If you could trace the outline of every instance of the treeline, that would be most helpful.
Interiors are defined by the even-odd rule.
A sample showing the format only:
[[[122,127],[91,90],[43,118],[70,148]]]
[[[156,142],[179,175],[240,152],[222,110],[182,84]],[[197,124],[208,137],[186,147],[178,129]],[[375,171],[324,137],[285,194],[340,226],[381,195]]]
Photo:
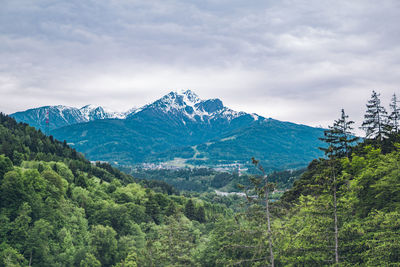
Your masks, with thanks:
[[[399,134],[400,128],[400,110],[399,101],[397,98],[396,94],[393,94],[389,107],[389,113],[387,110],[381,103],[380,96],[377,92],[373,91],[370,99],[366,105],[366,110],[361,129],[365,130],[365,142],[381,149],[385,153],[389,153],[393,150],[394,144],[400,142]]]
[[[0,154],[3,154],[12,160],[13,164],[18,165],[24,160],[31,160],[60,161],[66,159],[77,160],[85,163],[89,163],[83,156],[74,149],[70,148],[67,144],[66,141],[62,142],[55,140],[52,136],[48,137],[39,130],[39,131],[25,123],[18,123],[12,118],[0,112]]]

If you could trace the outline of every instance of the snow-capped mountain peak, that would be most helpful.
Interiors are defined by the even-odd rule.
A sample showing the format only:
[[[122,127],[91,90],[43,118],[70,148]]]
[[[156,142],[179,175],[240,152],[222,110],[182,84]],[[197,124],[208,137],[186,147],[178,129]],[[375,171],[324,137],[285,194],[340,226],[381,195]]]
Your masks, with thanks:
[[[97,110],[99,114],[99,111],[101,111],[97,109],[100,108],[91,104],[88,105],[85,105],[85,106],[79,109],[83,117],[83,118],[87,121],[93,120],[92,119]]]
[[[248,114],[244,112],[237,112],[224,106],[222,101],[218,98],[203,100],[198,97],[192,90],[184,90],[182,91],[172,91],[156,101],[137,110],[128,117],[132,117],[141,111],[146,110],[152,110],[156,112],[168,114],[168,116],[177,116],[180,118],[186,118],[192,121],[196,121],[209,122],[216,119],[222,119],[230,121],[236,118]],[[251,115],[254,121],[258,119],[256,115]],[[184,119],[182,123],[186,123]]]
[[[81,108],[70,107],[62,105],[58,105],[54,106],[45,106],[11,114],[10,115],[19,121],[25,122],[42,130],[46,129],[47,125],[46,121],[49,117],[49,128],[54,129],[74,124],[87,122],[96,120],[109,119],[125,119],[131,110],[127,112],[117,112],[110,109],[99,106],[91,105],[86,105]]]
[[[146,108],[154,108],[162,110],[164,112],[170,112],[183,110],[187,107],[192,107],[193,109],[195,105],[201,101],[199,97],[196,94],[189,90],[187,90],[182,92],[172,91],[161,98],[152,103],[141,108],[142,110]]]
[[[181,92],[180,95],[183,95],[184,101],[190,105],[190,103],[196,104],[197,103],[201,101],[201,100],[198,96],[198,95],[194,93],[194,92],[190,90],[186,90]]]
[[[82,114],[83,118],[87,121],[89,121],[101,119],[109,119],[113,118],[120,119],[125,119],[128,114],[134,111],[134,109],[130,109],[129,111],[125,112],[121,112],[115,111],[107,107],[97,106],[91,104],[87,105],[86,105],[79,109],[79,110]]]

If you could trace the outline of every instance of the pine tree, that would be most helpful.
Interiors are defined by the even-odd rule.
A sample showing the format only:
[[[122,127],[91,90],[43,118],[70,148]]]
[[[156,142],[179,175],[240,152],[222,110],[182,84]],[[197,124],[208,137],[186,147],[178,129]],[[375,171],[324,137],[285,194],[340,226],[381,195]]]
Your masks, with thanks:
[[[333,126],[329,126],[328,130],[324,131],[324,137],[319,139],[329,144],[329,148],[319,148],[322,150],[331,158],[333,156],[349,156],[349,154],[351,147],[358,139],[352,132],[353,128],[352,129],[352,124],[354,124],[354,121],[348,120],[349,116],[345,112],[343,108],[341,111],[341,115],[340,119],[334,121]]]
[[[355,123],[348,120],[348,116],[345,113],[343,108],[341,111],[341,119],[334,121],[333,126],[329,126],[329,130],[324,131],[324,138],[319,138],[328,144],[328,148],[321,148],[329,158],[330,174],[330,178],[332,181],[332,188],[334,224],[334,240],[335,264],[338,265],[340,260],[339,253],[340,248],[339,245],[339,231],[338,212],[337,189],[337,178],[336,157],[348,156],[352,143],[356,142],[358,138],[353,135],[351,131],[354,129],[350,126]],[[376,102],[380,105],[379,101]],[[377,94],[374,92],[375,96]]]
[[[400,132],[399,131],[400,124],[399,126],[400,120],[400,106],[399,108],[398,103],[399,102],[397,99],[396,94],[393,94],[392,99],[392,101],[390,105],[391,113],[388,118],[389,118],[389,123],[392,132],[396,133]]]
[[[381,95],[373,91],[370,99],[366,105],[367,108],[366,113],[364,116],[365,119],[363,123],[361,128],[366,132],[366,138],[374,139],[374,138],[382,142],[384,138],[387,137],[388,132],[387,117],[387,113],[385,109],[381,104],[379,96]]]

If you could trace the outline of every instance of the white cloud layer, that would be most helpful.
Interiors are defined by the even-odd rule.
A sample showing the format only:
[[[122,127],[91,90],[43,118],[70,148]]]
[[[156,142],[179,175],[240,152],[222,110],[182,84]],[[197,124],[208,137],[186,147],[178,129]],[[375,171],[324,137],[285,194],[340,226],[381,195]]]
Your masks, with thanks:
[[[0,111],[9,113],[37,106],[61,104],[73,106],[81,106],[89,103],[105,105],[118,110],[124,110],[150,102],[170,91],[191,88],[203,98],[220,98],[231,108],[256,113],[268,117],[316,126],[326,126],[340,115],[340,109],[344,108],[352,119],[360,123],[372,90],[381,91],[383,102],[387,103],[393,93],[400,93],[400,2],[396,0],[375,1],[371,0],[277,0],[261,1],[215,0],[201,1],[167,0],[138,1],[132,0],[34,0],[3,1],[0,10]]]

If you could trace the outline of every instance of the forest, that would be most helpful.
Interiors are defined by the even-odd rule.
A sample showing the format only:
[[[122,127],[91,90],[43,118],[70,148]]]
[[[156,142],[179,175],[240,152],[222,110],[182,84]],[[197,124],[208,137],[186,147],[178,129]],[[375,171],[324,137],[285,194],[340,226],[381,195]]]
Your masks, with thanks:
[[[149,169],[125,167],[118,166],[118,168],[131,175],[136,178],[151,180],[156,180],[165,182],[171,185],[180,191],[198,192],[198,193],[214,191],[216,189],[228,192],[241,192],[240,188],[238,188],[237,184],[250,185],[251,183],[249,176],[256,174],[257,170],[254,168],[245,173],[240,173],[240,175],[236,169],[231,172],[224,171],[224,172],[213,170],[215,169],[201,167],[197,168],[167,169]],[[305,170],[303,167],[299,169],[276,171],[271,172],[269,175],[271,182],[275,183],[275,187],[282,191],[290,188],[295,180],[297,180]]]
[[[326,156],[312,161],[302,175],[278,201],[267,201],[277,183],[264,170],[257,159],[253,159],[254,167],[259,170],[259,175],[249,175],[247,181],[237,185],[247,197],[215,201],[197,194],[183,193],[161,179],[151,181],[133,177],[105,163],[92,163],[66,144],[40,132],[1,113],[0,115],[0,266],[400,266],[400,140],[399,129],[400,109],[394,94],[389,115],[380,103],[379,94],[373,91],[362,126],[366,133],[365,138],[359,139],[353,135],[352,122],[343,110],[340,117],[325,132],[321,139],[327,145],[322,148]],[[240,201],[241,209],[234,208]]]

